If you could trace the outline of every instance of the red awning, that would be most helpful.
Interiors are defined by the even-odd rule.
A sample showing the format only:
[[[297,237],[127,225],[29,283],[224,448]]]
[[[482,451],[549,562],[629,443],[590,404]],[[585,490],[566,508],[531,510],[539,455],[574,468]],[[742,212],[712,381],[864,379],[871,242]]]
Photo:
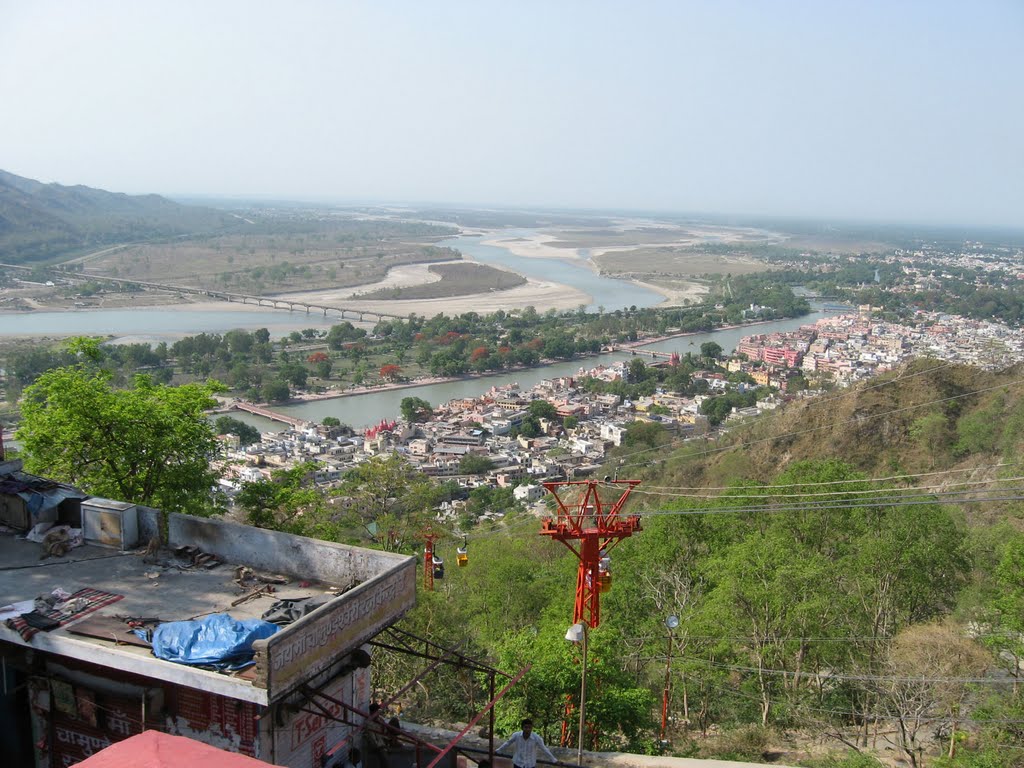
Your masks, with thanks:
[[[78,764],[82,768],[267,768],[268,764],[257,759],[223,750],[189,738],[165,734],[159,731],[150,730],[113,744]]]

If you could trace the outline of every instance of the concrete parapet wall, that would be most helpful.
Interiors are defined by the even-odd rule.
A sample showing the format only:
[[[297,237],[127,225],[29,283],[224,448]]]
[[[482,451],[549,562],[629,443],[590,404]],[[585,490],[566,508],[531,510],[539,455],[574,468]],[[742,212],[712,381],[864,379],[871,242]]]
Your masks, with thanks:
[[[404,564],[410,557],[286,534],[223,521],[176,514],[168,515],[168,546],[175,547],[188,544],[199,547],[202,551],[220,556],[227,562],[299,577],[339,586],[348,586],[355,582],[363,582]]]

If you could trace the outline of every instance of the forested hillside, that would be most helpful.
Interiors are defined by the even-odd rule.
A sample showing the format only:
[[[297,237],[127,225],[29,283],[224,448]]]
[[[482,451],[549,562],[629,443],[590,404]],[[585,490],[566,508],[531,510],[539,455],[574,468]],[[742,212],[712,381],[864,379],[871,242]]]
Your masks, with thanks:
[[[993,374],[932,361],[921,361],[883,380],[786,407],[775,415],[733,428],[718,444],[635,443],[619,449],[618,477],[643,477],[629,510],[641,515],[643,530],[611,551],[613,588],[602,596],[602,625],[591,633],[586,748],[657,751],[669,639],[666,617],[681,618],[673,634],[666,750],[673,754],[758,759],[782,753],[785,764],[853,766],[888,764],[1003,767],[1024,765],[1024,696],[1018,684],[1024,649],[1024,557],[1019,450],[1024,437],[1024,407],[1019,370]],[[508,731],[520,716],[531,713],[546,739],[573,745],[580,683],[579,648],[563,638],[571,621],[576,559],[559,544],[539,537],[539,520],[525,513],[469,539],[470,564],[453,568],[455,540],[439,546],[450,567],[431,593],[423,593],[405,627],[515,670],[531,664],[529,675],[499,705],[499,725]],[[486,696],[480,679],[456,676],[429,680],[407,703],[411,719],[460,720]],[[381,687],[395,689],[412,675],[407,658],[389,656],[382,665]]]
[[[722,486],[741,480],[766,482],[787,465],[805,460],[838,459],[873,477],[934,473],[926,484],[934,487],[969,478],[974,482],[1017,473],[1013,464],[1024,445],[1024,371],[1019,366],[996,373],[936,360],[922,359],[849,390],[840,390],[793,403],[772,415],[740,423],[715,441],[687,445],[672,453],[624,451],[622,459],[634,475],[657,485]],[[973,511],[998,516],[1007,509],[1004,504]]]
[[[0,171],[0,253],[2,260],[16,263],[48,260],[106,245],[217,230],[239,222],[236,218],[212,209],[180,205],[158,195],[131,196],[78,185],[47,184]]]

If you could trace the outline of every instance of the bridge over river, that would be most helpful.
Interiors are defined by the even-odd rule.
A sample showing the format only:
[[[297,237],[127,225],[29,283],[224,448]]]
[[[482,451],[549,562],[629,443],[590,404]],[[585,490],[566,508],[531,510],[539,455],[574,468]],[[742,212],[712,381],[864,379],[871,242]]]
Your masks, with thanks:
[[[258,406],[247,403],[236,402],[231,405],[235,409],[243,411],[275,421],[287,424],[293,427],[302,427],[309,423],[307,420],[297,418],[271,410],[271,409]]]
[[[82,273],[74,273],[52,268],[32,267],[0,263],[0,267],[29,273],[41,270],[63,279],[97,282],[118,286],[135,286],[139,288],[194,295],[243,304],[250,304],[260,307],[286,310],[290,311],[303,310],[308,314],[312,311],[322,312],[325,318],[330,313],[338,313],[342,319],[373,320],[380,321],[386,319],[405,319],[406,316],[371,310],[347,308],[301,301],[292,299],[281,299],[270,296],[260,296],[146,281],[134,280]]]

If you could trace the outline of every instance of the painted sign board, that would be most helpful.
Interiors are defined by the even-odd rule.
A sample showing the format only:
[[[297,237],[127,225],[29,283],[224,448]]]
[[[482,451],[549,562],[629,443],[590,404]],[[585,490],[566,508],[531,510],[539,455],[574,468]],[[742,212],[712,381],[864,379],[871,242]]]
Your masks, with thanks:
[[[417,568],[415,560],[411,558],[395,568],[352,589],[265,641],[265,651],[256,643],[258,666],[262,666],[269,698],[273,700],[289,692],[303,682],[312,678],[395,622],[415,605]]]

